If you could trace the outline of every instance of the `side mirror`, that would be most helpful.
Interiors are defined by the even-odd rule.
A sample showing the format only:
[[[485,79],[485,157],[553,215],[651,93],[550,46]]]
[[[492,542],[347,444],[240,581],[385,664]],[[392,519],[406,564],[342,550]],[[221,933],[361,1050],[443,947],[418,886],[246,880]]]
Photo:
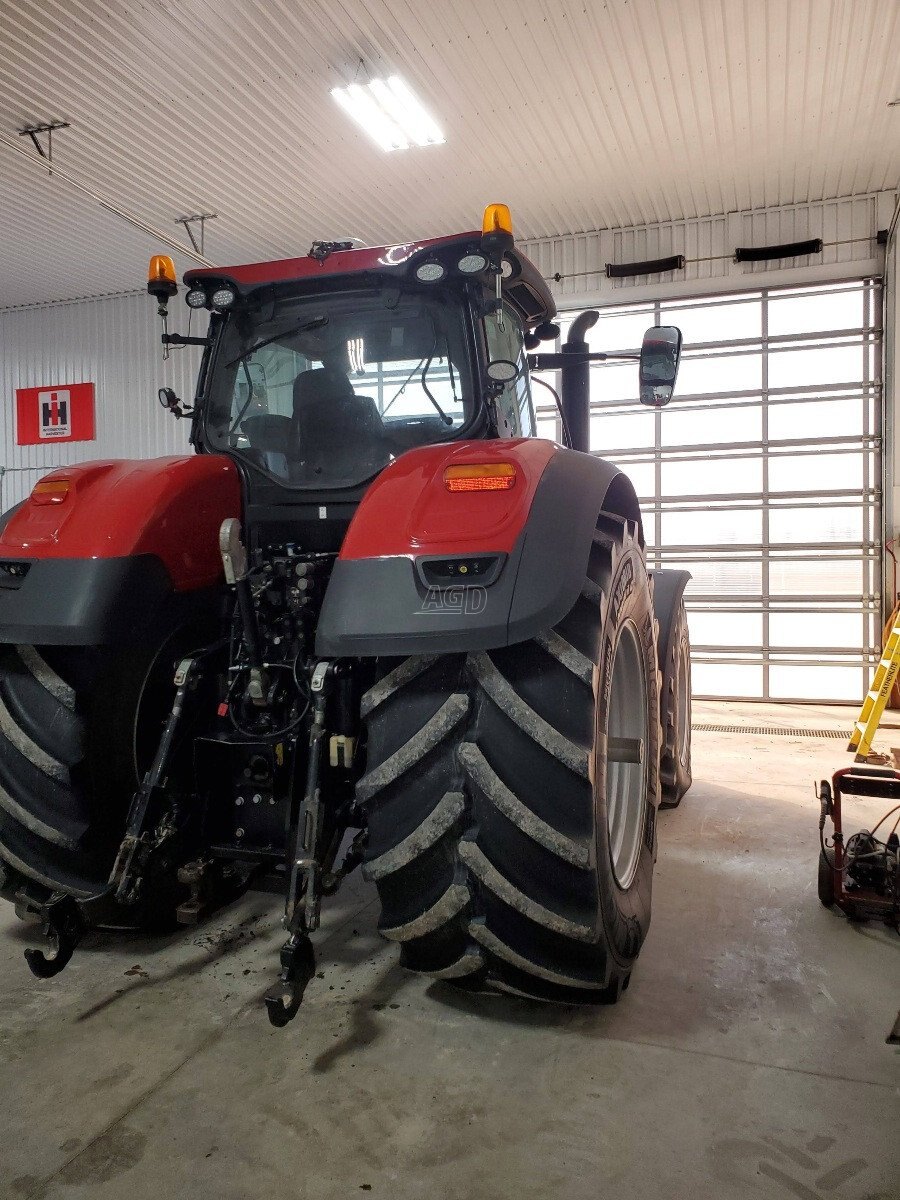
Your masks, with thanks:
[[[639,397],[642,404],[657,408],[665,406],[671,400],[677,375],[682,345],[681,330],[673,326],[658,326],[650,329],[644,335],[640,357],[639,376]]]
[[[184,404],[174,391],[174,390],[168,387],[163,387],[158,390],[158,396],[160,404],[177,418],[180,418],[193,412],[192,408]]]

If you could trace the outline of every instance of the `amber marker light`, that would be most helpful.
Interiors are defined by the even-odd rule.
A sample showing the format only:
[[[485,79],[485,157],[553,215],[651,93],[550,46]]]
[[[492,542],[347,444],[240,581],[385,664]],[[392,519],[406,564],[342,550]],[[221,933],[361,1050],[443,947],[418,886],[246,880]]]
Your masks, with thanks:
[[[31,493],[31,500],[38,505],[60,504],[66,500],[70,490],[70,481],[66,479],[39,481],[34,487]]]
[[[445,469],[443,475],[445,487],[452,493],[469,492],[504,491],[511,489],[516,483],[516,470],[513,464],[505,462],[450,466]]]

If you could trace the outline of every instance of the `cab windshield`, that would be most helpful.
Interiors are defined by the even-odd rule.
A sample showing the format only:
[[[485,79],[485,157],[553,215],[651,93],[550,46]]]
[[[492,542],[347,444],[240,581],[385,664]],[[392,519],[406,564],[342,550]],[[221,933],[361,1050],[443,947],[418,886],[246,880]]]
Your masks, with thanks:
[[[301,488],[342,488],[364,482],[409,448],[452,438],[473,418],[475,407],[464,296],[390,287],[291,298],[261,314],[231,313],[217,348],[208,393],[204,441],[211,449],[235,452],[286,484]]]

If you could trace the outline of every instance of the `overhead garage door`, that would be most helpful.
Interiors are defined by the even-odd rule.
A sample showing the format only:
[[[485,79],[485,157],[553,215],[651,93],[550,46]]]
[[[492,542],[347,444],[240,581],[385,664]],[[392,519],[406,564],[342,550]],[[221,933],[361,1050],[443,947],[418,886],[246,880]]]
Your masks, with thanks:
[[[633,365],[598,364],[592,368],[591,449],[617,462],[633,481],[643,504],[651,565],[682,566],[693,573],[687,596],[692,641],[695,696],[746,699],[858,701],[866,690],[880,631],[880,498],[881,494],[880,291],[876,280],[861,280],[812,288],[772,289],[701,299],[606,308],[589,336],[593,350],[636,350],[647,325],[672,323],[682,328],[685,344],[676,397],[667,409],[655,414],[636,403],[637,372]],[[536,388],[542,435],[561,436],[549,395]]]

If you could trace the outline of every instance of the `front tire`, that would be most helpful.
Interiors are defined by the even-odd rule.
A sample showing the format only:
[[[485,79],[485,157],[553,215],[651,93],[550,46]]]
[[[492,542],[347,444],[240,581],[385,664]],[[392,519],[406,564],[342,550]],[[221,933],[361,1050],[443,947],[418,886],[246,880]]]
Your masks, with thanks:
[[[615,1000],[624,989],[649,925],[659,783],[659,740],[655,626],[649,580],[633,526],[615,517],[600,517],[582,595],[560,624],[529,642],[468,656],[415,657],[389,663],[362,703],[368,730],[368,764],[357,791],[368,812],[369,841],[365,874],[377,884],[382,906],[381,932],[400,943],[403,965],[436,977],[558,1000]],[[616,762],[606,751],[613,740]]]

